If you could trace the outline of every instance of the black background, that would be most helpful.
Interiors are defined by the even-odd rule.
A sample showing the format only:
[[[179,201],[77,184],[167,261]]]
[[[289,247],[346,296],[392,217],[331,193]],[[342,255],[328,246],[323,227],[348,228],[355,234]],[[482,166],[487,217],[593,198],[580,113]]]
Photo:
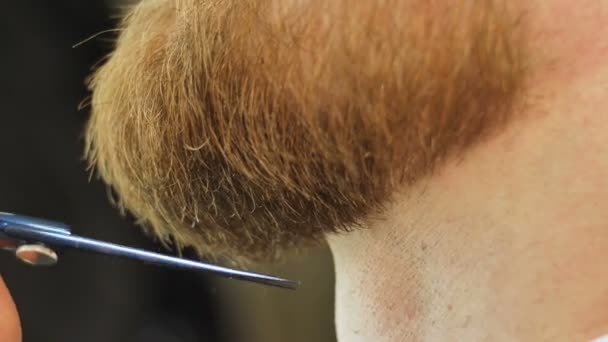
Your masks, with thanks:
[[[113,19],[119,11],[100,1],[27,1],[3,1],[0,24],[0,210],[42,217],[69,223],[76,234],[157,250],[162,249],[135,229],[110,206],[104,186],[98,181],[90,181],[82,155],[83,144],[82,133],[89,109],[78,110],[78,104],[88,96],[84,81],[93,66],[111,49],[114,33],[107,33],[77,47],[72,46],[94,34],[115,27],[116,23]],[[217,324],[214,288],[204,276],[183,272],[178,272],[121,260],[71,252],[62,253],[58,266],[46,269],[27,267],[4,252],[0,254],[0,270],[13,294],[21,315],[25,342],[60,341],[223,341],[228,339]]]

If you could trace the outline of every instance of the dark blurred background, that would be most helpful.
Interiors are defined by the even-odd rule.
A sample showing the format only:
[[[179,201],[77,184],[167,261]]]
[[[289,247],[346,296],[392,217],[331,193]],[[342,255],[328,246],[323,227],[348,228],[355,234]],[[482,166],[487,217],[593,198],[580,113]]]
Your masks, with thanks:
[[[333,274],[330,255],[324,248],[276,265],[255,269],[303,280],[303,285],[299,291],[286,291],[186,272],[173,271],[134,262],[72,252],[61,254],[59,264],[51,268],[33,268],[19,263],[7,252],[0,253],[0,270],[13,294],[21,315],[25,342],[119,341],[174,342],[209,341],[334,341],[333,316]],[[42,217],[69,223],[77,234],[169,253],[134,227],[131,220],[120,216],[109,203],[106,189],[99,181],[91,180],[82,159],[83,140],[82,133],[89,109],[78,110],[78,104],[88,96],[84,81],[94,65],[111,50],[114,32],[105,33],[74,48],[72,46],[100,32],[113,29],[127,4],[116,1],[57,0],[53,1],[20,0],[3,3],[1,11],[0,96],[0,210]]]

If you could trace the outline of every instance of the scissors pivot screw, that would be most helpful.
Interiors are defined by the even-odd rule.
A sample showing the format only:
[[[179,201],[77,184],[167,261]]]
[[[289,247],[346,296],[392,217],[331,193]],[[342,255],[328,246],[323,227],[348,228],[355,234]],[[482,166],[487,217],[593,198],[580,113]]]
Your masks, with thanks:
[[[47,247],[43,245],[37,244],[25,244],[20,246],[15,250],[15,254],[18,259],[27,264],[39,266],[50,266],[56,264],[58,260],[58,256],[54,251]]]

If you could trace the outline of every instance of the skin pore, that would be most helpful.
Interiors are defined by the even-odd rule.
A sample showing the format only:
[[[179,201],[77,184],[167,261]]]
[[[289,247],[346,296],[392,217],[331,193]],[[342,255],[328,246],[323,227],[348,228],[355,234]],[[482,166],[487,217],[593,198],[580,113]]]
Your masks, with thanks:
[[[336,262],[336,324],[341,341],[463,340],[482,341],[588,340],[608,332],[604,259],[607,253],[608,120],[605,115],[608,74],[606,67],[606,5],[600,1],[487,1],[454,5],[439,1],[294,1],[284,7],[268,1],[182,1],[145,1],[128,18],[114,54],[93,78],[92,119],[88,129],[88,157],[118,194],[122,204],[147,223],[158,236],[196,247],[202,253],[253,258],[274,255],[328,235]]]
[[[604,111],[608,107],[607,22],[608,7],[602,2],[539,1],[531,4],[529,16],[535,18],[534,46],[539,66],[527,94],[536,101],[527,110],[527,120],[516,123],[500,135],[473,149],[461,161],[451,163],[433,177],[421,183],[412,191],[398,196],[382,215],[368,222],[367,229],[329,237],[336,264],[336,319],[338,335],[342,341],[399,341],[405,336],[412,341],[587,341],[608,333],[608,275],[605,271],[605,261],[608,255],[608,117]]]

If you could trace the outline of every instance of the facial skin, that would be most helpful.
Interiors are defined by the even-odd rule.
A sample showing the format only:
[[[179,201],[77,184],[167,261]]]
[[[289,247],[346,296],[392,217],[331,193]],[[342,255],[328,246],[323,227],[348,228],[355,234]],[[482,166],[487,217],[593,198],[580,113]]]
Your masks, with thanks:
[[[527,91],[528,97],[537,100],[523,113],[530,119],[515,123],[498,136],[471,150],[463,160],[449,164],[434,176],[392,203],[381,218],[369,222],[368,229],[329,238],[336,264],[336,315],[338,334],[343,341],[397,341],[401,340],[426,341],[587,341],[608,332],[606,259],[608,243],[606,202],[608,198],[608,118],[604,112],[608,98],[606,58],[606,5],[590,1],[573,8],[569,2],[541,2],[528,13],[538,19],[530,34],[538,39],[534,47],[539,65]]]
[[[487,341],[588,340],[608,332],[604,260],[608,245],[606,232],[608,120],[601,108],[606,108],[606,7],[601,1],[515,1],[485,1],[471,5],[434,1],[147,1],[138,6],[126,22],[115,52],[93,78],[92,118],[87,131],[88,156],[125,206],[162,237],[196,247],[201,253],[259,259],[328,237],[336,262],[336,324],[342,341],[462,340]]]

